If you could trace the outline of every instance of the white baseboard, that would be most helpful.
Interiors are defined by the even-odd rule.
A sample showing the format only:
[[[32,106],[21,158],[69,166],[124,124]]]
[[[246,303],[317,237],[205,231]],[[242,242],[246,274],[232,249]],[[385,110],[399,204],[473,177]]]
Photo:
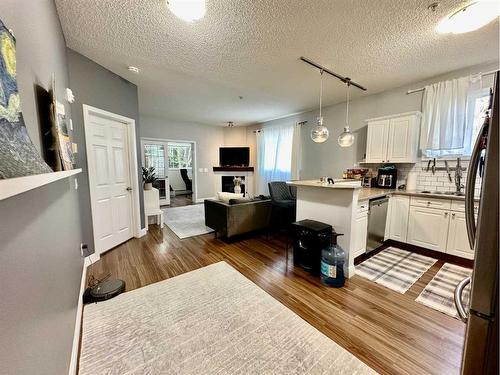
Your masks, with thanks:
[[[86,288],[86,274],[87,268],[90,263],[90,257],[86,257],[84,261],[82,272],[80,291],[79,292],[74,334],[70,363],[69,371],[69,375],[77,375],[78,359],[81,326],[82,322],[83,306],[83,301],[82,297],[84,292]]]
[[[141,228],[138,233],[135,237],[138,238],[140,238],[146,235],[148,230],[148,227],[147,222],[145,228]]]

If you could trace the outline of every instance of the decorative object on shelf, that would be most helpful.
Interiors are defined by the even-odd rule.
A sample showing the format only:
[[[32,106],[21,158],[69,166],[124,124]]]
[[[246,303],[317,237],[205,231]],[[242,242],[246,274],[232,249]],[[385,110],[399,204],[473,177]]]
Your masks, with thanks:
[[[234,187],[234,193],[240,194],[241,193],[241,189],[242,179],[240,177],[236,177],[233,179]]]
[[[349,125],[349,101],[350,97],[349,96],[350,80],[351,79],[346,77],[347,83],[346,82],[347,87],[346,94],[346,121],[344,129],[344,131],[339,135],[338,140],[338,144],[342,147],[349,147],[353,144],[354,140],[354,136],[350,130]]]
[[[23,118],[20,107],[20,100],[17,83],[16,70],[16,45],[15,38],[11,33],[0,20],[0,179],[4,179],[44,173],[53,172],[46,163],[45,163],[29,137]]]
[[[71,89],[70,88],[66,88],[66,100],[70,103],[74,103],[75,99],[74,95]]]
[[[324,126],[322,114],[322,103],[323,81],[323,68],[320,71],[320,89],[319,112],[319,116],[317,119],[317,125],[312,129],[311,134],[311,138],[314,142],[318,143],[322,143],[326,141],[329,136],[329,132],[326,126]]]
[[[64,105],[56,100],[55,91],[56,93],[55,84],[55,78],[53,75],[52,83],[52,87],[50,91],[52,98],[50,106],[50,118],[52,125],[52,133],[55,140],[55,146],[57,151],[58,157],[56,161],[56,165],[51,167],[57,171],[64,170],[69,170],[73,169],[75,162],[74,156],[72,150],[72,143],[69,136],[67,120]]]
[[[188,1],[184,0],[167,0],[167,5],[170,10],[174,15],[183,20],[188,22],[192,22],[203,18],[206,12],[206,7],[205,0],[192,0]]]
[[[151,190],[152,188],[152,184],[158,179],[156,176],[155,168],[154,167],[150,167],[148,168],[142,167],[142,174],[144,185],[144,190]]]
[[[354,136],[350,131],[348,121],[349,99],[349,87],[352,85],[366,92],[366,88],[353,81],[348,77],[344,77],[330,70],[307,58],[302,56],[300,60],[320,70],[321,77],[320,98],[320,114],[318,118],[318,124],[311,132],[311,137],[314,142],[319,143],[325,142],[328,138],[329,134],[328,129],[324,126],[322,114],[322,81],[323,71],[340,80],[347,85],[347,100],[346,121],[346,125],[343,131],[338,138],[338,142],[341,147],[350,147],[354,141]]]

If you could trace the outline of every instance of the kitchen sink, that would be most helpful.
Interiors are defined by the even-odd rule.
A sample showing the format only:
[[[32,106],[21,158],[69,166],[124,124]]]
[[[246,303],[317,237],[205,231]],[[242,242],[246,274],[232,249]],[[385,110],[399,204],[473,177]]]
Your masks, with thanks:
[[[424,194],[441,195],[448,195],[459,196],[463,196],[466,194],[462,192],[448,191],[428,191],[424,190],[419,192]]]

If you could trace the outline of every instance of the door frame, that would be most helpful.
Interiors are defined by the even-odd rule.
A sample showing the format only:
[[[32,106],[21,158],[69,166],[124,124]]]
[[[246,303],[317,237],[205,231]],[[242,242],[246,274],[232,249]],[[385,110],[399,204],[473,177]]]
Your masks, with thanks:
[[[93,215],[95,210],[92,198],[93,193],[91,187],[91,175],[89,172],[89,149],[90,145],[87,141],[89,138],[89,129],[88,125],[90,120],[91,115],[119,122],[125,124],[127,131],[129,172],[132,188],[132,236],[138,238],[144,236],[147,232],[141,228],[140,201],[139,190],[140,192],[137,156],[136,128],[134,119],[123,116],[85,104],[83,104],[83,113],[86,151],[87,171],[89,183],[89,187],[91,208],[91,217],[93,234],[94,246],[95,248],[96,240],[95,235],[96,231],[94,225]],[[95,252],[97,258],[101,256]]]
[[[147,137],[141,137],[141,160],[144,161],[144,154],[143,145],[144,141],[151,141],[162,142],[166,143],[171,142],[188,143],[192,144],[193,148],[192,172],[194,180],[193,189],[193,193],[192,200],[193,204],[200,203],[197,198],[198,186],[198,180],[197,157],[197,146],[196,141],[190,140],[168,139],[163,138]]]

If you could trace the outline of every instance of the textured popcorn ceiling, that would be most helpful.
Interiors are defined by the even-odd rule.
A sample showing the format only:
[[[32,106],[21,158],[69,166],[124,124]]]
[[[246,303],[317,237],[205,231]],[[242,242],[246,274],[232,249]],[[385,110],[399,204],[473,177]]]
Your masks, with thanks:
[[[68,46],[139,86],[141,113],[209,124],[222,124],[228,120],[243,125],[318,107],[319,72],[297,60],[302,54],[340,73],[350,77],[368,88],[366,94],[352,88],[352,96],[371,94],[476,64],[498,61],[499,53],[498,19],[482,29],[462,35],[440,35],[435,32],[437,21],[461,5],[464,1],[442,0],[435,14],[426,9],[432,1],[408,0],[207,0],[207,14],[201,21],[187,23],[175,17],[161,0],[55,0]],[[345,101],[345,88],[339,81],[325,76],[325,104]],[[127,71],[128,64],[140,67],[142,72],[138,76]]]

